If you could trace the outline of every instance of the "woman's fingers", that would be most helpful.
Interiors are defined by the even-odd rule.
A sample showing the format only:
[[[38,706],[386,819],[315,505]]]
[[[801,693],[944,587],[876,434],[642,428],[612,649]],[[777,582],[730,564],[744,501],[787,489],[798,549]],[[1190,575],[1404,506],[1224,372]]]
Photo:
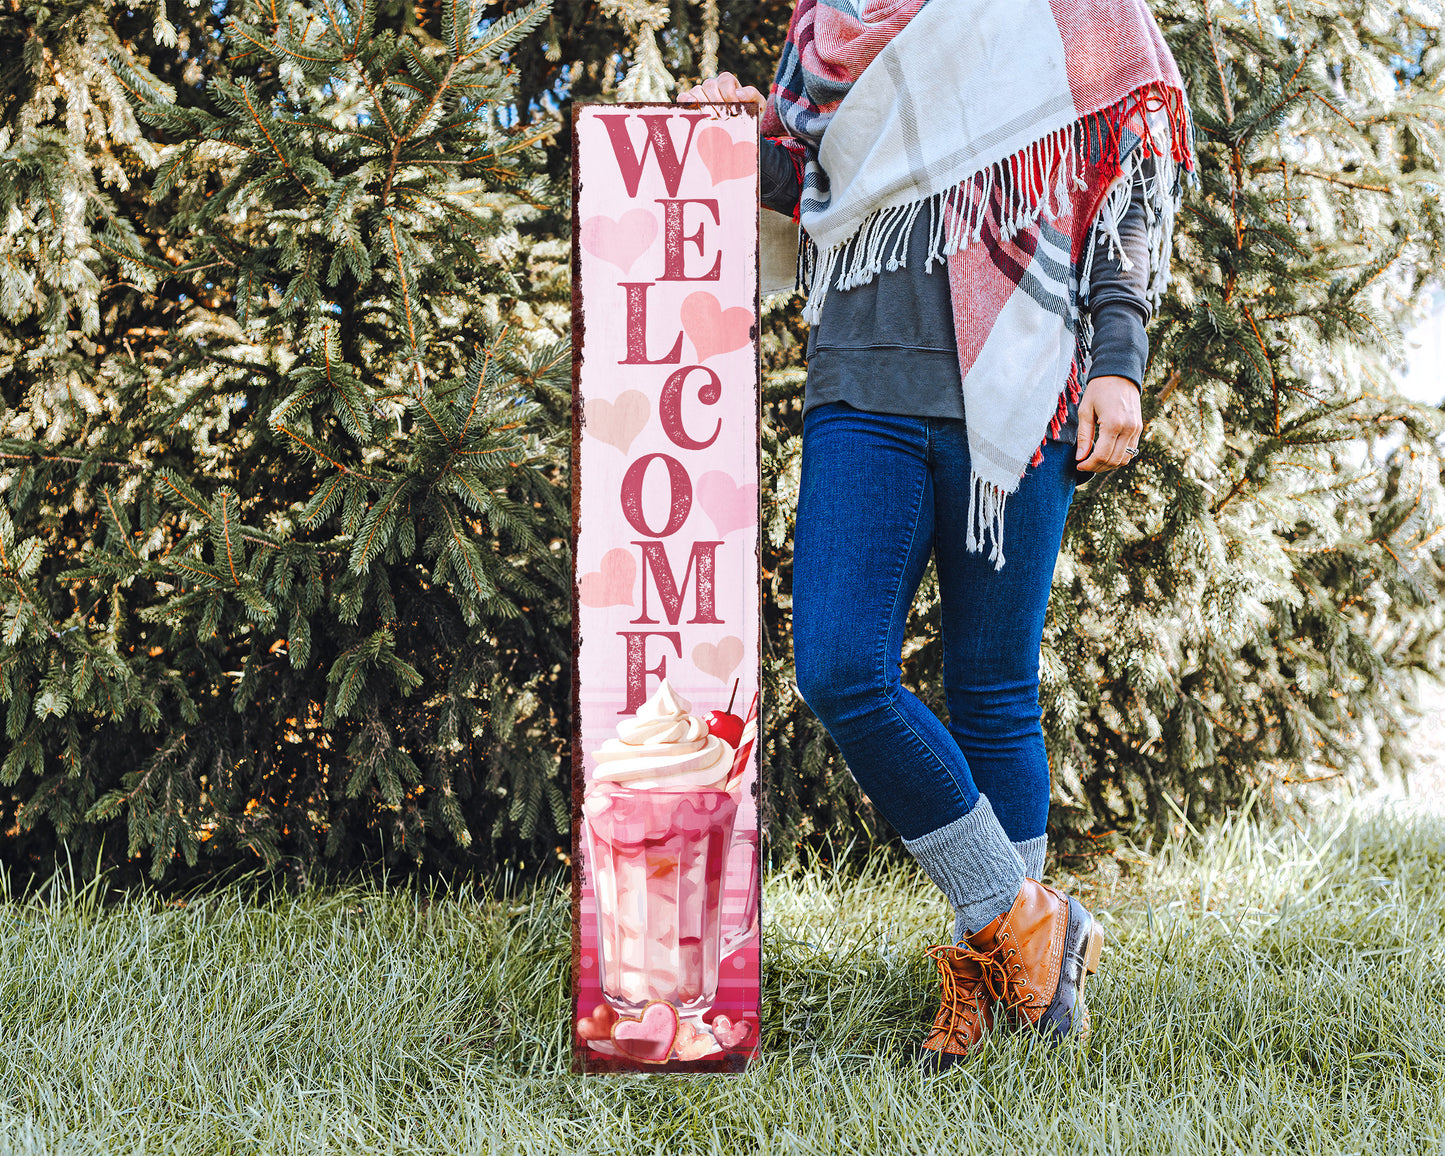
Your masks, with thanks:
[[[760,113],[765,109],[767,100],[766,95],[752,85],[745,86],[739,85],[736,91],[735,99],[741,104],[752,103]]]
[[[685,91],[679,93],[675,99],[676,103],[692,105],[699,107],[709,105],[718,105],[722,103],[715,80],[710,79]]]
[[[702,82],[694,91],[700,93],[700,103],[720,106],[717,115],[732,114],[736,111],[735,107],[738,102],[740,87],[731,73],[725,73],[715,78],[710,78]]]
[[[1090,381],[1079,404],[1079,446],[1086,450],[1085,457],[1076,460],[1077,468],[1088,471],[1107,471],[1127,464],[1134,457],[1127,450],[1132,447],[1136,448],[1143,426],[1140,414],[1137,388],[1129,379],[1101,376]]]
[[[742,85],[736,76],[729,72],[723,72],[713,81],[722,100],[730,104],[738,105],[751,102],[756,98],[760,104],[766,102],[756,88]]]
[[[1139,431],[1129,424],[1105,421],[1100,424],[1093,452],[1080,464],[1081,468],[1092,468],[1107,470],[1115,469],[1127,464],[1132,456],[1127,451],[1128,447],[1134,446]],[[1089,462],[1096,463],[1090,467]]]
[[[676,102],[700,106],[709,104],[719,106],[728,114],[739,112],[743,104],[755,104],[760,111],[766,106],[766,97],[755,87],[742,85],[731,72],[725,72],[716,77],[707,79],[677,95]]]
[[[1087,455],[1076,463],[1079,469],[1090,471],[1103,471],[1116,468],[1119,463],[1119,458],[1127,458],[1121,447],[1128,443],[1122,440],[1118,430],[1109,428],[1101,423],[1098,427]]]

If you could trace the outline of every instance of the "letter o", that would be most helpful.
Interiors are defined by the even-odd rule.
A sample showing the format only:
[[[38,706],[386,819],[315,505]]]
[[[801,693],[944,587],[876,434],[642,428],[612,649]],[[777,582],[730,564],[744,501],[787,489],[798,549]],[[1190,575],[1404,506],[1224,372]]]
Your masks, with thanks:
[[[639,534],[651,538],[662,538],[677,532],[684,524],[690,512],[693,492],[690,477],[680,462],[666,454],[654,453],[639,458],[626,470],[621,487],[621,504],[623,512],[629,523]],[[642,488],[650,463],[659,459],[664,463],[668,473],[670,496],[668,519],[662,530],[655,530],[647,525],[642,508]]]

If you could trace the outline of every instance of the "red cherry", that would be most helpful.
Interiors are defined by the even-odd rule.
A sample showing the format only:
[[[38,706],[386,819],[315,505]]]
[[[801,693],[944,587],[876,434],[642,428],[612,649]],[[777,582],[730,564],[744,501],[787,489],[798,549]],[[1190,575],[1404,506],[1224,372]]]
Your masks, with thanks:
[[[736,749],[741,739],[744,723],[738,716],[727,712],[714,710],[707,717],[706,722],[710,734],[718,737]]]

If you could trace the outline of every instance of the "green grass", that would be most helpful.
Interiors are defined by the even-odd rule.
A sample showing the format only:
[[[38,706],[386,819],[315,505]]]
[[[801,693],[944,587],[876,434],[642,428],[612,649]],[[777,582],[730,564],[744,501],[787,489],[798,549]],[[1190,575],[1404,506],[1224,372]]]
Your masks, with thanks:
[[[936,1006],[937,979],[920,951],[946,927],[942,903],[916,872],[880,864],[851,879],[798,868],[766,882],[764,1054],[741,1076],[573,1076],[567,1073],[568,906],[553,886],[515,897],[352,889],[263,898],[238,886],[170,905],[143,895],[101,906],[97,890],[62,887],[0,905],[0,1152],[472,1153],[1191,1152],[1445,1153],[1445,818],[1339,812],[1306,832],[1236,820],[1160,849],[1125,886],[1089,895],[1110,936],[1102,967],[1087,989],[1096,1028],[1091,1042],[1048,1052],[1021,1033],[1000,1036],[959,1068],[933,1081],[917,1073],[911,1057]]]

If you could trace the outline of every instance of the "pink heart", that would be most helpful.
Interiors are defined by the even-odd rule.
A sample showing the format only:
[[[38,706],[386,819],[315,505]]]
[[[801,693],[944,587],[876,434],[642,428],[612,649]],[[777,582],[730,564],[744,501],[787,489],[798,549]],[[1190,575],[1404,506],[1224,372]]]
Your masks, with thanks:
[[[727,1016],[719,1014],[711,1023],[712,1035],[723,1048],[735,1047],[746,1039],[752,1026],[748,1020],[743,1019],[734,1024]]]
[[[752,176],[756,171],[756,147],[751,141],[745,140],[734,142],[730,133],[725,129],[714,126],[698,134],[697,148],[710,175],[714,186],[728,180]]]
[[[757,506],[759,487],[755,484],[739,486],[732,477],[720,471],[711,471],[698,478],[695,491],[704,510],[714,525],[718,535],[724,538],[733,531],[753,526],[757,520]]]
[[[633,606],[633,588],[637,573],[637,563],[630,551],[622,547],[607,551],[603,556],[599,570],[582,575],[579,584],[579,601],[584,605],[592,607],[604,607],[622,605]]]
[[[706,292],[695,292],[684,299],[679,312],[684,331],[694,346],[699,362],[717,354],[729,352],[752,342],[755,321],[751,310],[742,306],[724,310],[715,296]]]
[[[626,453],[633,441],[646,425],[650,417],[651,407],[647,394],[637,390],[626,390],[612,403],[600,398],[587,400],[584,413],[584,432]]]
[[[651,1001],[638,1019],[620,1019],[612,1028],[611,1039],[620,1051],[631,1058],[645,1062],[664,1062],[668,1057],[678,1030],[679,1020],[675,1009],[666,1001]]]
[[[716,645],[709,643],[700,643],[692,650],[692,660],[697,669],[726,683],[733,670],[742,662],[744,650],[742,640],[735,636],[726,636]]]
[[[650,248],[658,232],[657,218],[648,210],[639,208],[629,211],[616,220],[603,215],[594,216],[581,223],[579,235],[582,246],[589,253],[627,272],[639,256]]]

